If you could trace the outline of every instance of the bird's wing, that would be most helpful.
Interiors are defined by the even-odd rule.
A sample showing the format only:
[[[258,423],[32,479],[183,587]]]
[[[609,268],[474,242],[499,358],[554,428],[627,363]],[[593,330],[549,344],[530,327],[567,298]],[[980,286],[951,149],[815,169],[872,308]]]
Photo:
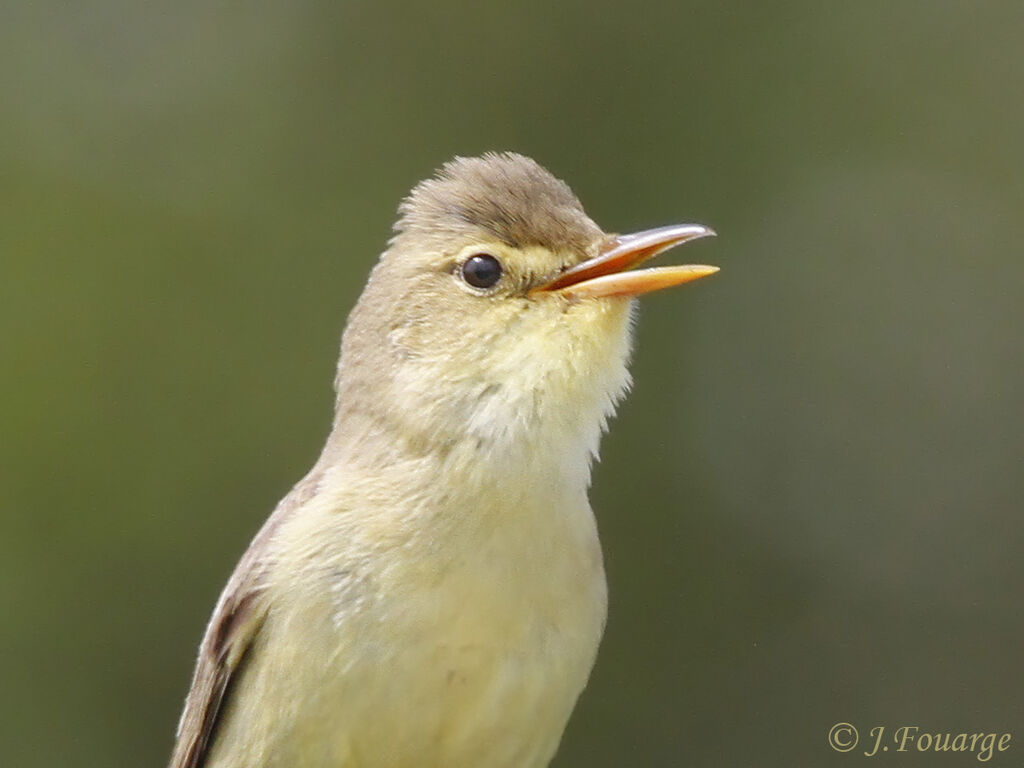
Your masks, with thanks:
[[[178,728],[176,741],[169,768],[202,768],[205,764],[220,720],[231,692],[232,685],[239,677],[247,655],[259,633],[267,613],[268,606],[262,582],[269,543],[278,527],[316,493],[321,475],[315,469],[285,497],[252,542],[225,588],[216,607],[201,644],[195,672]]]
[[[176,743],[169,768],[201,768],[206,760],[214,731],[226,703],[227,696],[262,625],[266,612],[266,606],[262,598],[257,576],[251,569],[257,563],[249,562],[252,546],[242,561],[221,597],[202,642],[192,684],[178,728]]]

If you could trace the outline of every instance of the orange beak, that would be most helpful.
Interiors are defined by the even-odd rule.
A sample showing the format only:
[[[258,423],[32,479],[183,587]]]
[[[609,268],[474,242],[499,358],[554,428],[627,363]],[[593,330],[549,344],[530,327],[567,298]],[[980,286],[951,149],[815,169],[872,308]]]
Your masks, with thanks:
[[[700,224],[673,225],[615,237],[605,249],[595,257],[569,268],[548,283],[534,290],[554,292],[571,298],[620,297],[631,297],[692,281],[719,271],[718,267],[702,265],[683,265],[627,271],[633,267],[673,247],[692,240],[715,235],[714,231]]]

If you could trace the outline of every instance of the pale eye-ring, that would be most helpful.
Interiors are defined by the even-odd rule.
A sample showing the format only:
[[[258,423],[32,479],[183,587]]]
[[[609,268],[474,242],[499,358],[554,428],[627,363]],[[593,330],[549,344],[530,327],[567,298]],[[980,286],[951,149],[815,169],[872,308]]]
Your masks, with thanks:
[[[467,284],[477,289],[487,289],[493,287],[500,279],[504,271],[500,261],[494,256],[488,253],[478,253],[469,257],[463,264],[461,270],[462,277]]]

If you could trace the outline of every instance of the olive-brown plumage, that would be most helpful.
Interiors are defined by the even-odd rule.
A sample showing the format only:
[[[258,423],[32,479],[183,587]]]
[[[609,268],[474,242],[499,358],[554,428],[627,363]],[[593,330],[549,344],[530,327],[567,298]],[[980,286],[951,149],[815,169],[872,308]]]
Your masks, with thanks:
[[[631,297],[711,273],[712,267],[679,267],[626,271],[663,249],[711,232],[692,224],[621,237],[607,235],[588,218],[570,189],[530,159],[511,153],[451,161],[403,201],[394,237],[373,272],[343,334],[333,427],[317,464],[273,512],[230,578],[206,631],[170,768],[528,768],[548,765],[593,662],[605,619],[605,586],[595,522],[587,500],[591,466],[603,428],[627,386]]]

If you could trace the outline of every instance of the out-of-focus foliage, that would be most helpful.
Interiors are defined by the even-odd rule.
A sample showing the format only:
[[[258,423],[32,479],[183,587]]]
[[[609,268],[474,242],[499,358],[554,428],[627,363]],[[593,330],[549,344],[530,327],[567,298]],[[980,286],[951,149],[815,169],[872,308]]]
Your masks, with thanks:
[[[316,455],[329,419],[337,336],[407,189],[451,155],[512,148],[534,156],[572,184],[597,221],[616,231],[694,219],[716,227],[720,239],[686,247],[686,258],[723,266],[716,278],[645,300],[638,328],[634,392],[606,441],[594,488],[611,584],[611,619],[597,667],[556,761],[557,766],[820,766],[867,759],[832,753],[825,737],[834,721],[947,731],[1012,731],[1024,722],[1022,499],[1024,244],[1024,7],[1019,3],[889,3],[529,2],[516,4],[347,2],[233,3],[33,0],[0,9],[0,361],[0,631],[2,763],[23,768],[160,765],[166,758],[197,643],[220,586],[260,522]],[[930,765],[965,765],[971,755],[918,756]]]

